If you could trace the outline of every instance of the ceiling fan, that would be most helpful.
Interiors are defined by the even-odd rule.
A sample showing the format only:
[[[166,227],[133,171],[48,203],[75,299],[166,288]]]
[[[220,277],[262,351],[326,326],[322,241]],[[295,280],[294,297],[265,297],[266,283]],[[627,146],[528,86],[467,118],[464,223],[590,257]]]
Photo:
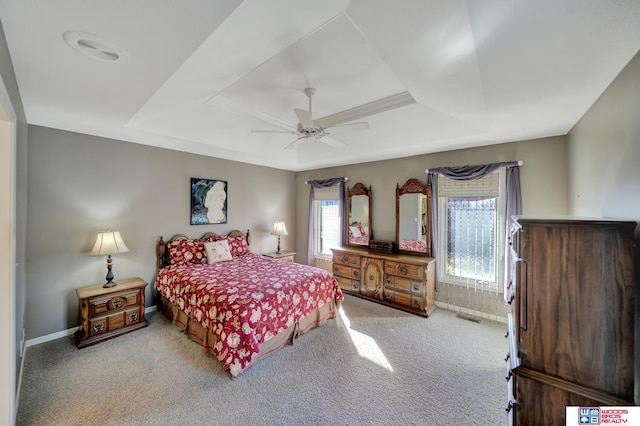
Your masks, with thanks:
[[[328,136],[331,134],[343,130],[365,130],[369,129],[369,124],[365,122],[350,123],[327,126],[323,126],[312,118],[312,97],[315,92],[315,88],[305,88],[304,92],[309,99],[309,110],[293,109],[299,121],[295,131],[281,130],[251,130],[252,133],[279,133],[292,134],[298,137],[283,149],[290,149],[296,146],[305,140],[312,139],[332,146],[339,147],[345,146],[347,144]]]

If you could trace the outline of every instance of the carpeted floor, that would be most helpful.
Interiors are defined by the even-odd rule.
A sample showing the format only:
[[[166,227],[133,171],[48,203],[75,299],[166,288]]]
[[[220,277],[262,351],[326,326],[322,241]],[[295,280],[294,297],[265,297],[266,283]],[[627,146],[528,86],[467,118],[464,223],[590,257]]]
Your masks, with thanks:
[[[17,425],[403,425],[507,425],[506,407],[505,356],[509,347],[504,337],[506,325],[484,320],[479,324],[456,317],[454,312],[438,310],[428,319],[346,295],[341,316],[314,330],[247,370],[234,380],[211,355],[202,353],[199,346],[188,339],[159,312],[148,315],[149,327],[81,350],[76,349],[71,336],[27,348],[17,419]]]

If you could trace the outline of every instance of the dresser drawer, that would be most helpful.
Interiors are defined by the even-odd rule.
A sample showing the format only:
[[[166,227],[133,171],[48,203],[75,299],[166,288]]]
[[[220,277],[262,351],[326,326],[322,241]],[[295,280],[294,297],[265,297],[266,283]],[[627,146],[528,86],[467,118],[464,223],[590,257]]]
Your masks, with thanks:
[[[424,279],[424,270],[423,266],[414,265],[396,262],[385,260],[384,272],[388,274],[403,276],[408,278],[412,278],[420,281]]]
[[[125,291],[104,296],[91,298],[89,301],[89,316],[92,317],[98,316],[113,311],[125,308],[129,306],[141,305],[140,296],[140,290],[136,289],[136,290]]]
[[[425,306],[423,297],[399,291],[385,290],[384,292],[385,300],[392,301],[398,304],[410,307],[416,309],[423,310]]]
[[[333,264],[340,264],[357,267],[359,268],[361,264],[360,262],[361,256],[357,254],[343,253],[338,252],[333,254]]]
[[[333,266],[333,271],[334,275],[339,276],[347,277],[355,279],[360,279],[360,269],[358,268],[343,265],[334,263]]]
[[[342,290],[354,292],[358,293],[360,290],[360,281],[358,280],[343,277],[339,276],[335,276],[336,280],[338,281],[339,285]]]
[[[414,281],[407,278],[385,274],[385,278],[384,281],[385,287],[393,288],[401,291],[413,293],[419,295],[425,295],[425,284],[422,282]]]

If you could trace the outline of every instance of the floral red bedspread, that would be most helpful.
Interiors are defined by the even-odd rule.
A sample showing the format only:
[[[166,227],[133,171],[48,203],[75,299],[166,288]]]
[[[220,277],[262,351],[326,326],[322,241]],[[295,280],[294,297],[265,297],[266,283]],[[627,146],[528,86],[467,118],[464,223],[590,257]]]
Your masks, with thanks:
[[[260,345],[332,299],[342,299],[343,295],[336,280],[331,273],[318,268],[274,259],[251,253],[228,261],[211,264],[170,265],[159,272],[155,284],[156,289],[191,318],[195,320],[218,337],[213,352],[227,370],[235,377],[248,367],[253,357],[258,354]]]
[[[400,238],[399,245],[399,249],[404,250],[413,251],[426,252],[426,243],[420,240],[416,240],[404,238]]]

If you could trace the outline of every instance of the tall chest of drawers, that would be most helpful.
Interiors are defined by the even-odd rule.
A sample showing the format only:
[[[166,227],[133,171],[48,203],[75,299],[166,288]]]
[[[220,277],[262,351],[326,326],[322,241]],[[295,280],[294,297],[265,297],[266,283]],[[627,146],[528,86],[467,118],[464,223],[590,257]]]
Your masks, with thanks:
[[[634,230],[637,225],[633,222],[598,220],[519,218],[511,236],[515,292],[509,317],[510,352],[507,357],[508,403],[509,423],[517,425],[564,425],[566,406],[617,406],[634,405]]]
[[[427,316],[431,314],[435,308],[435,259],[426,257],[379,253],[357,248],[347,247],[333,248],[333,272],[341,287],[344,292],[417,314]]]

